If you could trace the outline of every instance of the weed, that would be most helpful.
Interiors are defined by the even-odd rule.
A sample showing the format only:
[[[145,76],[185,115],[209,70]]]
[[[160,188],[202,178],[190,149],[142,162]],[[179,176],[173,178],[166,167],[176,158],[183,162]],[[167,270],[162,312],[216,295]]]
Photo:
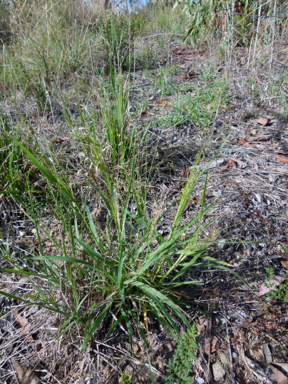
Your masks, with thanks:
[[[190,361],[197,359],[194,353],[194,349],[197,349],[198,347],[194,339],[198,336],[195,324],[194,324],[187,329],[187,330],[178,340],[178,345],[173,358],[169,360],[167,371],[171,374],[165,380],[165,384],[184,383],[191,383],[191,375],[193,371],[193,367]]]
[[[121,380],[122,384],[132,384],[132,375],[129,376],[124,374],[121,376]],[[138,382],[137,384],[139,384]]]
[[[278,286],[275,286],[275,283],[271,281],[274,279],[275,275],[274,269],[271,267],[266,270],[266,281],[265,286],[270,289],[270,292],[267,292],[266,295],[273,298],[277,300],[281,300],[288,301],[288,278],[286,277],[285,281]]]

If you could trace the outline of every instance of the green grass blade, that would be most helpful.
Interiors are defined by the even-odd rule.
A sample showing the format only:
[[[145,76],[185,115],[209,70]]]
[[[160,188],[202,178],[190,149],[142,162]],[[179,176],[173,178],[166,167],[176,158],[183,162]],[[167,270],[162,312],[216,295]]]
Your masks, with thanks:
[[[160,299],[162,303],[163,303],[172,309],[183,321],[189,327],[189,323],[184,315],[178,305],[177,305],[169,298],[157,290],[152,287],[145,284],[141,282],[135,281],[134,281],[130,284],[135,286],[138,288],[144,293],[152,300],[156,298]]]
[[[122,307],[121,309],[121,313],[124,319],[128,332],[131,349],[132,352],[133,350],[133,334],[130,322],[129,321],[128,317],[125,310]]]
[[[91,268],[95,268],[95,265],[91,263],[84,260],[71,257],[63,256],[56,256],[51,255],[47,256],[37,256],[33,257],[33,260],[40,260],[47,261],[45,260],[60,261],[64,261],[78,264],[82,264],[87,266]],[[26,257],[29,258],[31,257]]]
[[[75,201],[69,189],[58,180],[48,169],[44,167],[36,157],[24,146],[15,138],[11,135],[11,138],[16,142],[26,155],[31,161],[40,171],[53,185],[58,186],[61,191],[65,197],[71,201]]]
[[[107,312],[111,306],[112,303],[109,303],[100,313],[95,320],[90,330],[86,336],[83,343],[81,351],[84,352],[86,348],[89,341],[93,335],[95,331],[101,323],[104,318],[105,317]]]

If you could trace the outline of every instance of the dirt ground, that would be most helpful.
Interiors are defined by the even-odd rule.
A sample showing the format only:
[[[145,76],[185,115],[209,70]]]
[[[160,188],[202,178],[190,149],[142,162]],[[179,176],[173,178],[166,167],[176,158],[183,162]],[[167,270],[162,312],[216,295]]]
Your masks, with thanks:
[[[197,324],[199,349],[195,351],[198,359],[192,362],[194,374],[190,383],[256,383],[288,383],[288,311],[286,302],[282,299],[258,295],[268,268],[272,267],[276,276],[285,277],[288,266],[288,244],[287,229],[288,207],[288,123],[287,112],[277,100],[278,95],[264,97],[272,72],[280,91],[287,94],[287,84],[281,77],[286,68],[287,57],[282,53],[274,56],[272,60],[264,59],[254,64],[249,63],[248,48],[236,48],[229,68],[224,68],[220,58],[212,57],[206,48],[196,50],[175,40],[171,44],[169,54],[159,48],[158,57],[162,66],[156,63],[147,70],[136,62],[135,71],[131,75],[131,115],[141,100],[148,97],[149,103],[143,106],[138,123],[142,127],[150,120],[175,114],[175,101],[173,91],[162,98],[157,91],[161,69],[170,63],[176,70],[169,73],[168,84],[186,86],[184,93],[193,93],[194,85],[202,82],[201,74],[214,62],[214,79],[220,78],[229,71],[229,86],[227,90],[227,102],[216,111],[208,134],[211,145],[207,146],[199,165],[202,169],[212,160],[225,140],[225,145],[209,166],[206,199],[209,204],[214,204],[206,220],[213,219],[205,234],[217,233],[217,239],[209,251],[209,255],[226,262],[248,283],[249,287],[231,273],[214,268],[192,269],[187,277],[203,281],[202,287],[185,286],[185,295],[191,320]],[[132,355],[126,331],[120,328],[105,339],[105,326],[95,336],[90,346],[85,352],[81,353],[81,339],[77,327],[72,327],[69,332],[57,339],[61,318],[45,309],[34,306],[26,307],[21,303],[3,298],[1,305],[0,328],[0,383],[19,383],[16,374],[30,376],[25,383],[112,383],[120,383],[121,374],[133,375],[133,383],[151,383],[146,350],[143,341],[135,339]],[[158,151],[158,176],[155,183],[163,198],[172,201],[177,198],[199,146],[207,133],[191,120],[175,124],[168,129],[160,125],[152,125],[148,133],[152,151]],[[27,242],[37,244],[35,232],[24,212],[11,201],[1,200],[1,230],[6,235],[16,258],[18,249],[27,249]],[[166,364],[177,346],[166,330],[150,320],[149,353],[156,382],[163,383],[167,374]],[[1,272],[0,289],[11,294],[28,294],[31,290],[28,279],[12,273]],[[199,211],[205,180],[204,176],[196,187],[195,193],[186,209],[184,220],[189,220]],[[39,132],[45,128],[48,133],[54,129],[49,118],[35,118],[34,126]],[[159,229],[165,237],[173,220],[172,215],[159,224]],[[68,157],[71,152],[69,142],[56,144]],[[55,123],[63,125],[63,138],[65,134],[65,126],[60,115]],[[55,223],[52,229],[56,234],[59,229]],[[47,253],[52,245],[46,240]],[[1,268],[8,267],[3,260]]]

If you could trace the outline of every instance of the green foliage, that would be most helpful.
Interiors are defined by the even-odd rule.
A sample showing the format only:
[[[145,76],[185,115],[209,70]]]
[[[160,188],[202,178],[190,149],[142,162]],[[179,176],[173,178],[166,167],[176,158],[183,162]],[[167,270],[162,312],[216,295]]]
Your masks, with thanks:
[[[129,376],[124,374],[121,376],[122,384],[132,384],[132,375]],[[137,384],[139,384],[138,382]]]
[[[78,137],[79,139],[89,143],[91,145],[86,147],[92,165],[96,165],[101,171],[106,172],[110,169],[110,166],[123,165],[126,161],[131,159],[133,154],[137,148],[134,142],[136,130],[129,130],[129,123],[128,113],[129,101],[129,77],[125,77],[114,68],[111,59],[109,82],[102,81],[99,87],[98,96],[100,100],[100,106],[101,116],[100,123],[104,124],[104,134],[99,137],[96,124],[96,116],[92,124],[86,129],[84,138]]]
[[[223,37],[222,41],[225,45],[244,46],[248,46],[253,38],[259,39],[259,2],[252,0],[248,0],[232,2],[228,0],[184,0],[184,10],[190,18],[190,25],[184,41],[191,36],[196,44],[200,40],[202,44],[209,34],[215,37],[215,33]],[[271,25],[261,26],[261,38],[264,43],[268,43],[276,29],[281,33],[285,26],[281,25],[285,22],[284,20],[276,24]],[[266,2],[263,6],[261,3],[261,12],[269,17],[275,13],[274,3],[270,2]],[[183,0],[177,0],[173,8],[177,7]],[[279,16],[282,14],[280,10]]]
[[[199,348],[194,339],[198,336],[195,323],[194,325],[188,327],[187,331],[178,339],[178,345],[173,358],[169,360],[167,371],[171,374],[165,380],[165,384],[172,384],[176,383],[178,384],[191,383],[191,375],[193,371],[191,361],[197,359],[194,353],[194,349]]]
[[[142,19],[140,15],[134,13],[124,14],[117,14],[111,11],[104,23],[102,32],[106,48],[106,57],[113,62],[114,67],[118,67],[120,69],[128,69],[130,66],[133,58],[134,48],[134,41],[142,29]]]
[[[133,336],[146,338],[147,322],[158,320],[179,343],[175,358],[169,362],[170,382],[186,382],[191,375],[191,364],[194,354],[196,331],[186,310],[187,304],[178,291],[180,285],[202,284],[198,281],[184,279],[190,267],[217,267],[229,271],[225,263],[207,256],[212,239],[205,237],[210,223],[205,217],[213,205],[207,206],[205,201],[206,181],[200,206],[195,207],[195,216],[187,219],[186,208],[197,182],[205,175],[210,163],[203,170],[198,166],[206,144],[200,149],[187,180],[173,206],[171,202],[159,203],[154,190],[144,178],[143,173],[153,172],[155,168],[143,171],[143,149],[149,127],[130,121],[129,108],[130,73],[124,76],[122,69],[129,69],[134,55],[134,44],[140,31],[157,32],[155,40],[163,50],[167,48],[167,42],[185,29],[187,17],[153,6],[153,14],[146,26],[141,13],[117,15],[110,10],[96,18],[86,18],[85,10],[72,1],[39,1],[39,7],[30,13],[31,0],[14,3],[23,6],[23,12],[16,12],[14,30],[15,43],[3,51],[3,65],[0,69],[5,88],[3,99],[14,94],[20,97],[27,97],[38,104],[37,119],[50,109],[47,123],[56,126],[58,117],[54,120],[53,112],[64,112],[67,124],[64,129],[69,139],[55,151],[54,138],[48,135],[44,146],[38,145],[36,134],[29,142],[25,138],[25,127],[18,119],[19,130],[9,126],[4,117],[0,134],[0,191],[15,197],[30,218],[34,221],[39,247],[33,249],[29,255],[21,254],[21,264],[9,249],[9,243],[0,242],[1,256],[13,266],[2,271],[28,276],[35,289],[26,297],[17,297],[1,291],[1,294],[21,300],[27,304],[37,304],[60,315],[63,322],[59,337],[76,326],[83,341],[82,350],[88,347],[95,333],[109,335],[120,325],[129,338],[132,347]],[[218,107],[227,100],[225,81],[215,79],[215,71],[208,69],[197,82],[189,82],[189,93],[192,86],[194,93],[183,97],[179,91],[173,116],[160,121],[155,117],[151,123],[169,126],[191,120],[207,131]],[[175,94],[179,89],[171,84],[170,77],[177,67],[163,67],[155,85],[161,89],[162,95]],[[140,44],[148,44],[147,66],[151,65],[150,60],[159,54],[153,65],[160,66],[160,54],[145,35]],[[58,157],[66,156],[67,146],[74,152],[72,170],[61,166]],[[167,214],[173,223],[168,237],[164,237],[157,229]],[[42,215],[57,222],[59,236],[45,227]],[[27,107],[25,99],[25,115],[34,128],[35,109]],[[70,104],[78,105],[72,122],[66,110],[68,96]],[[109,78],[98,72],[104,61],[109,67]],[[181,339],[179,333],[179,322],[189,328]],[[19,112],[15,95],[15,121],[23,112],[23,108]],[[132,377],[122,375],[122,381],[127,384],[132,382]],[[94,212],[94,201],[100,209],[99,215]],[[80,81],[85,86],[79,98]],[[148,90],[146,108],[150,106]],[[137,75],[135,71],[135,83],[137,88]],[[24,258],[28,267],[23,267]]]
[[[273,298],[277,300],[281,300],[288,301],[288,280],[287,276],[283,283],[276,287],[274,283],[270,281],[274,279],[275,275],[274,269],[271,267],[266,270],[266,281],[265,286],[266,286],[271,289],[270,292],[266,293],[267,296]]]
[[[228,84],[225,79],[219,78],[215,78],[215,68],[208,66],[207,70],[201,75],[200,79],[205,86],[194,86],[193,93],[192,95],[182,97],[178,102],[178,104],[175,108],[183,117],[183,121],[187,120],[191,120],[196,124],[203,127],[209,127],[210,124],[214,116],[216,110],[222,105],[228,102],[227,92]]]
[[[204,222],[204,217],[211,207],[204,208],[206,186],[204,190],[201,211],[185,225],[181,225],[181,220],[195,184],[207,167],[200,173],[195,169],[191,172],[186,185],[183,190],[182,195],[169,238],[165,240],[155,228],[164,214],[150,218],[143,206],[136,183],[135,170],[136,158],[125,167],[123,163],[120,172],[127,175],[125,193],[122,197],[110,173],[103,171],[106,187],[101,189],[91,182],[91,186],[99,195],[107,211],[107,230],[103,230],[101,223],[94,222],[88,206],[77,202],[67,182],[56,173],[55,169],[46,167],[26,148],[16,138],[15,141],[29,159],[39,170],[51,185],[58,190],[66,201],[66,208],[74,222],[74,227],[71,221],[67,223],[63,220],[64,227],[62,244],[47,233],[58,251],[58,255],[49,256],[42,253],[29,259],[43,264],[38,273],[53,285],[59,286],[61,277],[61,287],[66,291],[70,291],[75,304],[70,308],[65,305],[60,307],[51,296],[35,287],[39,295],[37,303],[68,317],[63,327],[65,333],[74,323],[85,327],[83,349],[87,347],[89,341],[104,319],[109,318],[112,312],[117,320],[111,327],[109,333],[123,320],[126,324],[131,344],[133,332],[132,324],[136,322],[141,329],[140,318],[145,312],[147,317],[156,317],[176,338],[179,333],[175,322],[175,315],[189,327],[187,316],[180,307],[177,297],[174,293],[177,286],[185,284],[195,284],[195,281],[179,282],[180,276],[185,276],[186,270],[194,265],[199,267],[208,265],[204,259],[217,263],[217,261],[205,254],[210,242],[198,242],[199,234],[210,224]],[[75,275],[70,267],[73,263],[78,278],[88,277],[85,291],[81,293],[75,284]],[[99,295],[99,301],[83,311],[83,302],[92,294]],[[183,234],[196,223],[198,229],[183,238]],[[129,211],[130,204],[136,204],[137,210],[136,214]],[[151,248],[151,242],[157,240],[158,245],[155,249]],[[80,247],[84,250],[85,258],[81,257]],[[84,240],[88,235],[90,239],[89,246]],[[58,260],[66,266],[59,268]],[[68,253],[67,241],[71,250]],[[180,255],[175,259],[174,254]],[[35,219],[36,229],[38,225]]]
[[[1,121],[0,132],[0,193],[10,193],[14,195],[18,195],[25,190],[25,186],[23,182],[24,166],[24,157],[23,153],[19,147],[16,143],[11,137],[9,131],[6,117]],[[21,135],[16,129],[14,135],[21,141]]]
[[[195,42],[202,39],[207,31],[216,26],[220,24],[218,15],[225,10],[223,0],[207,0],[201,1],[189,0],[185,0],[184,11],[191,17],[191,21],[189,29],[186,36],[184,41],[190,34]],[[182,0],[177,0],[174,6],[174,8],[178,6],[178,4],[182,2]],[[226,2],[229,8],[229,5],[226,0]]]

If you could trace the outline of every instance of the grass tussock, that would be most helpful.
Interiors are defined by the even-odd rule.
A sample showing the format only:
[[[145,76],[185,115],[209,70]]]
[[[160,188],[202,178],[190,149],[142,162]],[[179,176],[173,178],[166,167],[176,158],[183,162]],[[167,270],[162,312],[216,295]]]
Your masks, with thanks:
[[[260,9],[258,2],[248,2],[234,10],[234,3],[222,1],[187,2],[175,9],[156,3],[132,12],[117,13],[114,8],[105,10],[77,1],[30,1],[1,6],[0,13],[5,15],[1,27],[9,32],[9,42],[2,45],[0,76],[1,80],[0,173],[0,199],[13,199],[33,223],[38,245],[27,254],[20,252],[20,259],[14,257],[6,232],[1,234],[1,256],[7,265],[0,272],[26,275],[33,286],[35,293],[24,296],[1,292],[8,297],[44,307],[60,315],[62,320],[60,337],[77,325],[82,342],[82,351],[86,349],[93,335],[101,330],[108,336],[120,327],[128,337],[132,350],[134,337],[146,338],[149,325],[154,318],[178,340],[180,323],[191,330],[191,320],[185,299],[178,289],[184,285],[193,286],[201,282],[185,278],[191,268],[213,266],[228,270],[228,264],[207,255],[214,236],[204,235],[212,222],[205,217],[213,208],[205,200],[208,181],[207,170],[213,159],[204,167],[199,167],[200,161],[208,152],[214,137],[212,126],[221,109],[233,102],[227,95],[233,54],[236,47],[248,47],[251,61],[258,59],[258,52],[261,45],[273,55],[272,42],[287,36],[286,25],[271,17],[281,12],[282,2],[277,9],[271,1]],[[156,144],[151,146],[151,131],[178,127],[190,121],[202,130],[193,164],[186,171],[186,181],[181,181],[177,199],[165,201],[154,176],[160,172],[159,154],[163,156]],[[213,63],[194,78],[200,79],[191,92],[182,85],[171,86],[170,77],[178,74],[171,61],[172,42],[177,38],[180,42],[183,38],[197,50],[219,47],[214,53],[221,61],[226,76],[218,80]],[[153,79],[155,91],[162,98],[157,104],[164,108],[169,102],[173,109],[173,117],[163,114],[140,124],[141,116],[149,110],[149,102],[154,98],[148,93],[133,110],[133,90],[138,88],[137,70],[148,71],[150,67],[162,71]],[[204,183],[199,206],[193,217],[186,218],[186,211],[199,179]],[[167,217],[172,218],[169,234],[164,236],[158,226]],[[57,222],[61,233],[59,238],[49,231],[48,222]],[[170,363],[170,370],[176,378],[182,368]],[[44,236],[50,240],[51,250],[47,253],[43,240]],[[69,149],[57,150],[66,138],[69,142]],[[42,123],[54,128],[45,132]]]

